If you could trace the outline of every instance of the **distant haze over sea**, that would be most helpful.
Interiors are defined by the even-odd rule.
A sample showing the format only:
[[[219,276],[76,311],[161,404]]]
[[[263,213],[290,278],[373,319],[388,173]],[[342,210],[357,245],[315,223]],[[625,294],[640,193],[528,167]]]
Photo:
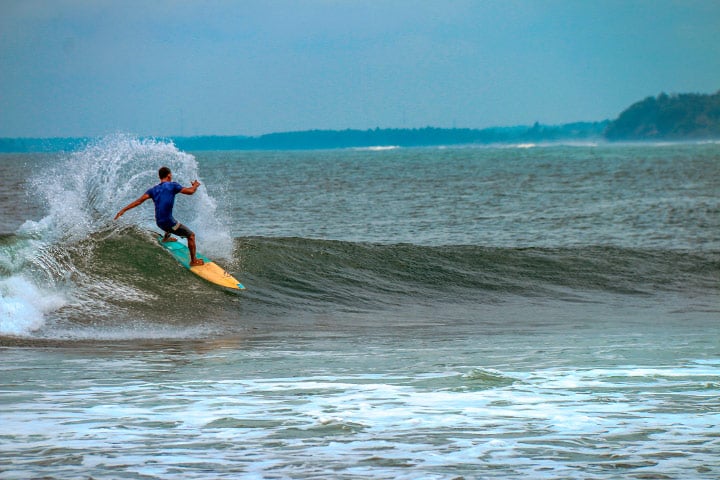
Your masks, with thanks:
[[[714,94],[660,94],[635,103],[623,111],[617,119],[592,122],[578,122],[552,126],[536,123],[530,126],[496,127],[481,129],[459,128],[379,128],[364,130],[351,129],[341,130],[313,130],[273,133],[257,136],[183,136],[161,137],[172,142],[182,150],[198,151],[217,150],[286,150],[356,148],[384,146],[414,147],[448,145],[546,143],[612,141],[686,141],[720,139],[720,91]],[[0,138],[0,152],[30,152],[75,150],[92,142],[93,138]]]

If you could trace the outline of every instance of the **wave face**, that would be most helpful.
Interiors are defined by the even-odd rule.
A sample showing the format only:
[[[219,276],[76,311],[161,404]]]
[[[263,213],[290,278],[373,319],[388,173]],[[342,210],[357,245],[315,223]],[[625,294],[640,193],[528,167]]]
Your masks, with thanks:
[[[376,304],[381,299],[391,304],[400,297],[429,298],[452,295],[453,300],[490,301],[508,296],[537,297],[573,300],[596,294],[654,295],[659,292],[714,291],[720,266],[720,255],[712,252],[698,253],[676,251],[636,250],[613,247],[543,248],[511,248],[468,246],[420,246],[409,244],[388,245],[288,238],[279,239],[250,238],[238,240],[238,247],[246,259],[243,266],[256,282],[274,291],[281,291],[292,297],[344,303],[357,307]]]

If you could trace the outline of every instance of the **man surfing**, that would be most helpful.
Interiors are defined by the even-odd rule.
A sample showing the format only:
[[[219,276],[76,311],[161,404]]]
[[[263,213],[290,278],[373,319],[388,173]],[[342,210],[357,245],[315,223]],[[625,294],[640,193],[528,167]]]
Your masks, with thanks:
[[[204,260],[196,258],[196,252],[195,233],[173,218],[172,213],[176,194],[180,193],[193,196],[200,184],[197,180],[192,181],[191,187],[184,187],[178,183],[172,181],[172,173],[169,168],[162,166],[158,172],[160,183],[149,189],[139,198],[120,210],[114,218],[116,220],[129,210],[138,206],[149,199],[153,200],[155,207],[155,217],[157,226],[165,232],[162,242],[171,242],[177,240],[170,236],[173,234],[187,239],[191,259],[190,266],[204,265]]]

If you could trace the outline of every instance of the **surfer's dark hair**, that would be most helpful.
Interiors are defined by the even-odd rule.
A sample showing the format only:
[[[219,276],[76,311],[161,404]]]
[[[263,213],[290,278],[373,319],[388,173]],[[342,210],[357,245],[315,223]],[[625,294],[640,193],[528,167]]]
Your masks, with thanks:
[[[167,167],[164,166],[160,168],[158,172],[159,178],[162,179],[166,178],[171,172],[171,170]]]

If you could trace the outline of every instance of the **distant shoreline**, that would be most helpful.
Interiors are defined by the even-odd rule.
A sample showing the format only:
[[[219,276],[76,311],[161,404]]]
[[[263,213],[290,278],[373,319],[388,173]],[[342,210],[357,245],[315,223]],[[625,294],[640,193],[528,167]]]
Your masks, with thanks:
[[[259,136],[163,136],[159,137],[145,136],[139,137],[171,141],[180,149],[186,151],[231,150],[304,150],[385,147],[413,147],[539,143],[544,142],[583,141],[603,141],[603,133],[609,121],[597,122],[579,122],[556,126],[535,125],[531,126],[497,127],[483,129],[443,128],[428,127],[415,129],[379,129],[315,130],[273,133]],[[92,143],[101,137],[66,137],[62,138],[0,138],[0,152],[8,153],[73,151]]]
[[[543,127],[555,133],[545,136],[530,132],[534,127],[517,127],[497,129],[510,131],[518,129],[515,133],[506,133],[493,138],[489,132],[472,140],[466,140],[467,133],[453,132],[460,129],[436,129],[436,138],[443,137],[447,141],[410,141],[411,135],[402,135],[403,130],[387,129],[400,133],[396,136],[388,134],[375,136],[375,130],[365,131],[356,130],[342,131],[314,131],[277,133],[256,137],[230,136],[161,137],[121,135],[140,140],[151,140],[171,142],[180,150],[188,152],[215,151],[287,151],[349,149],[381,151],[403,148],[442,147],[507,147],[526,148],[557,145],[595,146],[600,145],[662,145],[720,143],[720,138],[657,139],[628,139],[610,140],[601,134],[593,134],[590,130],[565,136],[559,135],[562,127]],[[69,152],[81,150],[107,137],[69,137],[65,138],[0,138],[0,154]],[[345,133],[349,139],[361,137],[362,141],[342,141]],[[483,130],[470,130],[470,132],[486,132]]]
[[[171,141],[183,151],[231,150],[304,150],[383,147],[412,147],[579,142],[597,141],[646,142],[710,141],[720,139],[720,91],[714,94],[660,94],[635,103],[623,111],[617,119],[594,122],[578,122],[559,125],[542,125],[537,122],[531,126],[495,127],[481,129],[459,128],[390,128],[331,130],[313,130],[273,133],[257,136],[225,136],[207,135],[201,136],[141,137]],[[0,138],[0,153],[73,151],[92,143],[97,137],[69,138]]]

